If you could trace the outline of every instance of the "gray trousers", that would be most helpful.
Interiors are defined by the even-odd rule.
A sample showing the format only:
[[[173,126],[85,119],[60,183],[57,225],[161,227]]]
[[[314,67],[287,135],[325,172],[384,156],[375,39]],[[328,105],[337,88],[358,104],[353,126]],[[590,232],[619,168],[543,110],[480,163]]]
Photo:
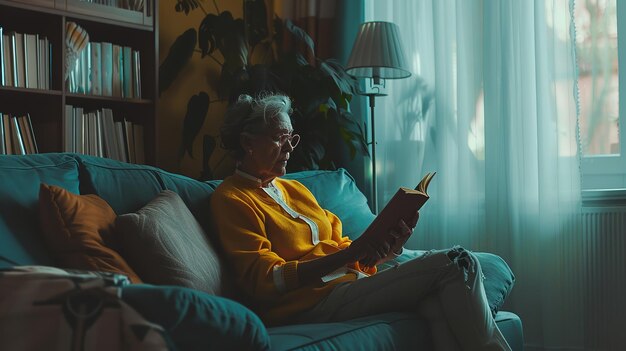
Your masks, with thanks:
[[[428,251],[423,255],[398,266],[355,281],[343,283],[335,287],[331,293],[313,308],[300,316],[299,321],[309,323],[342,321],[365,316],[388,312],[400,312],[413,311],[429,322],[435,350],[511,350],[497,326],[489,308],[483,285],[483,274],[478,260],[471,252],[459,247],[438,251]]]

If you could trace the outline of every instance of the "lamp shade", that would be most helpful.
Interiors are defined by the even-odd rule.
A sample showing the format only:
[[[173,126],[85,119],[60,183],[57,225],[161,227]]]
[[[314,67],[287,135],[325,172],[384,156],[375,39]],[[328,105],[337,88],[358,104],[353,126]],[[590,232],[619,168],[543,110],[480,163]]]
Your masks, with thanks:
[[[400,39],[398,26],[394,23],[378,21],[372,22],[364,22],[361,26],[350,55],[346,68],[348,74],[358,77],[392,79],[397,79],[409,77],[411,73],[408,68],[403,48]]]

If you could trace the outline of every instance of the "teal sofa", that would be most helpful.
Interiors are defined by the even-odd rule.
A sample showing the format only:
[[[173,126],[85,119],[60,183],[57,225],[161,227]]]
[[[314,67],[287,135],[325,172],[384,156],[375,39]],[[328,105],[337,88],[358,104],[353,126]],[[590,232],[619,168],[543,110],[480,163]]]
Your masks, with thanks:
[[[183,287],[136,284],[123,288],[122,298],[146,318],[164,327],[175,349],[184,350],[431,350],[428,326],[414,314],[401,312],[384,314],[337,323],[273,326],[265,326],[253,312],[229,296],[215,296]],[[20,156],[0,156],[0,269],[18,265],[55,265],[43,244],[38,221],[38,195],[40,183],[60,186],[76,194],[96,194],[106,200],[118,215],[136,211],[165,189],[177,192],[204,228],[211,240],[215,239],[209,215],[209,198],[220,181],[201,182],[153,167],[128,164],[111,160],[75,154],[61,153]],[[337,214],[344,223],[345,234],[353,238],[357,237],[375,216],[369,210],[365,197],[357,188],[351,176],[343,169],[335,171],[309,171],[289,174],[285,177],[299,180],[314,193],[322,206]],[[506,263],[498,256],[485,253],[477,253],[484,270],[487,296],[498,325],[514,350],[523,350],[522,324],[518,316],[512,313],[498,310],[513,286],[514,277]],[[398,258],[400,262],[421,255],[419,251],[405,250],[404,254]]]

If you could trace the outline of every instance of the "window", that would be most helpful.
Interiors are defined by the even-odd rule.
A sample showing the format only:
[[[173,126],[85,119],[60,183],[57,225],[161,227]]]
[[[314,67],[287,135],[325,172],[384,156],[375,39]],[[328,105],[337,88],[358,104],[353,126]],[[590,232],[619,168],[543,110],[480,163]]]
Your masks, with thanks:
[[[583,155],[582,164],[584,189],[597,189],[626,188],[626,141],[619,131],[620,125],[624,125],[625,113],[619,101],[626,101],[626,89],[619,90],[620,83],[626,70],[619,70],[620,63],[626,68],[626,3],[612,0],[575,1],[576,47],[579,73],[580,139]]]

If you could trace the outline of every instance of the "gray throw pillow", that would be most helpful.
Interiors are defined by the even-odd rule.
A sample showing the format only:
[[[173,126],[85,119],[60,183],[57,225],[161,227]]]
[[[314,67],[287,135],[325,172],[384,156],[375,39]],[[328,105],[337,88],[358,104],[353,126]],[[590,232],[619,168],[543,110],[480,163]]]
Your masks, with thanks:
[[[135,213],[124,214],[117,217],[115,224],[116,232],[122,245],[122,255],[141,278],[144,282],[159,285],[176,285],[192,288],[216,295],[220,293],[221,279],[221,269],[219,259],[198,222],[177,193],[165,190]]]

